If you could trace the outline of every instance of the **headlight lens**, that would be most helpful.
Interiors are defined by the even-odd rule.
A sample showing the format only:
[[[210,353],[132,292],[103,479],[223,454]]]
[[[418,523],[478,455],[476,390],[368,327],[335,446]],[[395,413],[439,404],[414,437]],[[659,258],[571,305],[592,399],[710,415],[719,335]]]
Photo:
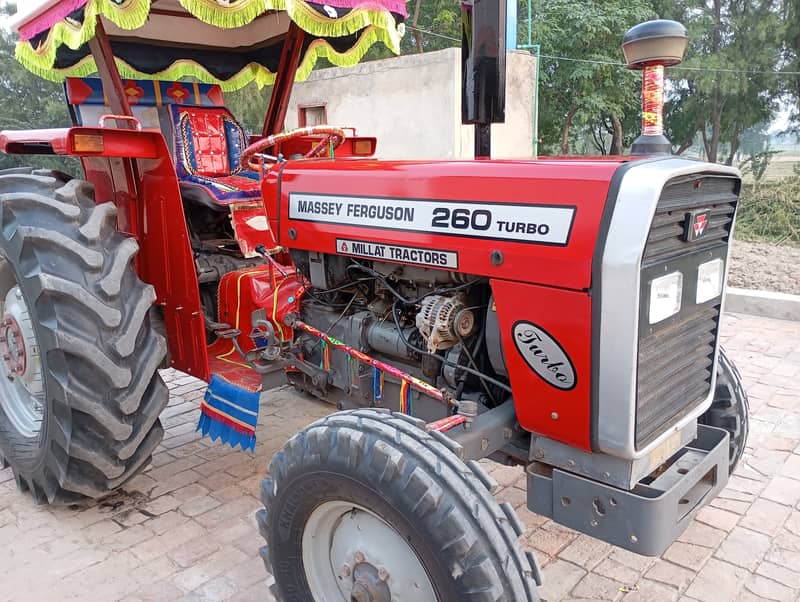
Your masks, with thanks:
[[[696,300],[697,304],[703,303],[719,296],[722,292],[724,277],[724,259],[718,258],[701,264],[698,269],[698,274]]]
[[[681,307],[683,275],[681,272],[674,272],[655,279],[651,282],[650,290],[649,323],[654,324],[659,322],[679,312]]]

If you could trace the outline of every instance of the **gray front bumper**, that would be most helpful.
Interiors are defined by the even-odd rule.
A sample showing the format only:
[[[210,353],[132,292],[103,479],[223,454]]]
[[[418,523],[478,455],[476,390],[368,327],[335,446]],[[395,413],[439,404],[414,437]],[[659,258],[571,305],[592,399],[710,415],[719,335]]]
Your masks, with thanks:
[[[697,438],[674,455],[655,471],[642,480],[630,491],[617,488],[537,462],[530,463],[527,470],[528,486],[528,507],[531,511],[551,518],[558,523],[612,544],[643,555],[656,556],[661,555],[683,531],[699,509],[715,497],[728,482],[729,456],[728,433],[721,429],[698,424]]]

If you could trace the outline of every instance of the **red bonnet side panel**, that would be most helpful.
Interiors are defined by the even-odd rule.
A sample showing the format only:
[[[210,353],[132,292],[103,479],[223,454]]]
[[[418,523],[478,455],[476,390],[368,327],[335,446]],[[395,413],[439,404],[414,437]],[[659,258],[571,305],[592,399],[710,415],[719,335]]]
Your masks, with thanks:
[[[491,280],[495,309],[498,315],[503,351],[512,387],[519,422],[525,429],[582,449],[590,450],[591,311],[591,298],[587,293],[505,281]]]

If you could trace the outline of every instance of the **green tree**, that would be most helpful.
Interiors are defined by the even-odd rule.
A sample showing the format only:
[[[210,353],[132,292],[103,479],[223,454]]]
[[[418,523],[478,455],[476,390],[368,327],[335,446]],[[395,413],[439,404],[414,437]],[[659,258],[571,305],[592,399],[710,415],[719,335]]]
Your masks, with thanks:
[[[64,93],[62,86],[42,79],[34,75],[21,66],[14,57],[15,40],[12,34],[4,29],[0,29],[0,130],[13,130],[67,127],[71,125]],[[0,169],[26,165],[63,170],[74,174],[79,171],[79,164],[74,158],[0,154]],[[14,13],[14,7],[8,3],[0,7],[0,15]]]
[[[800,0],[786,0],[782,3],[781,12],[782,20],[786,27],[785,31],[783,51],[783,72],[795,74],[784,78],[784,90],[788,94],[792,107],[791,117],[795,132],[800,133],[800,76],[796,74],[800,72]]]
[[[629,27],[652,16],[652,9],[648,0],[611,0],[584,2],[573,0],[537,0],[534,4],[533,38],[541,45],[542,59],[540,85],[540,134],[544,148],[566,154],[575,143],[572,127],[577,124],[595,136],[598,150],[619,153],[625,145],[625,125],[632,125],[631,117],[639,114],[640,76],[617,64],[622,58],[620,45],[623,34]],[[610,135],[611,141],[605,150],[604,135]]]
[[[771,121],[778,107],[778,99],[782,91],[781,80],[774,74],[778,70],[785,25],[781,17],[779,2],[771,0],[665,0],[657,3],[662,17],[678,20],[687,26],[690,40],[684,65],[667,70],[671,81],[671,95],[667,110],[668,135],[676,145],[679,154],[691,146],[699,132],[708,161],[732,163],[739,147],[742,133],[757,123]],[[721,151],[723,144],[730,149],[724,158]]]

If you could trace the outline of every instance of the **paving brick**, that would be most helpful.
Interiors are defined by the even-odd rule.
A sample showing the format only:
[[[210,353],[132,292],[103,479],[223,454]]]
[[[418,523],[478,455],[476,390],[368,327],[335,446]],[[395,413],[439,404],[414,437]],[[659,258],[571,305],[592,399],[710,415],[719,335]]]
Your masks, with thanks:
[[[159,582],[148,584],[139,589],[134,592],[122,602],[161,602],[167,600],[176,600],[184,593],[179,589],[170,581],[159,581]]]
[[[757,574],[782,584],[793,589],[800,590],[800,570],[792,570],[782,566],[766,561],[760,564],[756,571]]]
[[[223,576],[212,579],[195,592],[205,600],[221,601],[230,599],[238,590],[237,583]]]
[[[748,576],[748,572],[737,566],[712,558],[700,571],[686,591],[686,595],[701,600],[733,600],[740,589],[743,581]]]
[[[591,570],[609,554],[613,548],[611,545],[586,535],[582,534],[572,542],[557,555],[563,559]]]
[[[621,590],[624,584],[595,573],[588,573],[576,586],[571,593],[575,598],[609,600],[617,600],[621,598],[623,594]]]
[[[265,568],[262,558],[259,556],[237,565],[226,573],[226,576],[241,588],[246,588],[257,583],[261,584],[266,589],[267,574]]]
[[[787,459],[778,472],[781,475],[795,479],[800,479],[800,455],[796,454],[791,454]]]
[[[246,561],[247,557],[238,549],[231,547],[226,547],[205,558],[202,562],[197,563],[176,575],[173,580],[180,589],[188,593],[201,587],[202,585],[233,567]]]
[[[764,499],[758,499],[752,505],[740,522],[740,526],[773,536],[778,534],[786,520],[789,516],[791,509],[780,504]]]
[[[777,564],[781,566],[795,570],[800,566],[800,537],[785,533],[781,533],[778,537],[772,539],[772,545],[765,558],[766,561]]]
[[[626,602],[671,602],[678,599],[679,593],[677,589],[658,582],[644,579],[637,583],[637,589],[625,594],[622,600]]]
[[[634,585],[638,580],[642,572],[612,559],[608,558],[604,560],[593,569],[593,572],[626,585]]]
[[[713,550],[702,546],[680,542],[674,542],[662,556],[667,560],[690,569],[696,570],[703,565],[713,552]]]
[[[658,560],[645,574],[646,577],[678,588],[679,590],[683,590],[695,577],[694,571],[663,560]]]
[[[205,536],[201,536],[185,543],[177,547],[169,552],[169,557],[180,567],[187,568],[192,566],[202,559],[217,551],[219,547],[217,543]],[[194,588],[190,588],[189,591]]]
[[[738,526],[733,530],[725,541],[720,546],[715,555],[718,558],[752,571],[756,568],[770,547],[770,539],[764,534]]]
[[[751,575],[746,580],[744,585],[747,590],[759,597],[770,600],[775,600],[781,602],[792,602],[795,598],[795,591],[777,582],[760,575]]]
[[[182,503],[180,507],[180,512],[189,517],[193,517],[214,509],[221,505],[221,501],[209,496],[199,496],[201,497],[196,497]]]
[[[152,530],[155,534],[160,535],[175,530],[181,525],[187,522],[189,518],[181,513],[174,511],[170,511],[154,518],[147,522],[147,527]]]
[[[697,515],[697,520],[701,522],[726,532],[728,532],[734,528],[740,519],[739,515],[722,509],[711,506],[706,506],[699,511]]]
[[[769,483],[762,494],[762,498],[783,504],[793,506],[800,502],[800,480],[795,479],[782,476],[776,476]]]
[[[571,530],[551,522],[547,522],[544,526],[533,531],[528,535],[526,535],[526,540],[534,549],[539,550],[553,556],[557,554],[564,548],[577,538],[578,534]]]
[[[544,583],[538,592],[541,598],[547,600],[560,600],[565,597],[573,588],[587,573],[584,569],[574,564],[558,559],[556,559],[545,567],[543,571],[543,577]]]
[[[678,538],[678,541],[695,545],[712,548],[716,548],[726,536],[726,532],[703,523],[694,521],[687,528]]]

